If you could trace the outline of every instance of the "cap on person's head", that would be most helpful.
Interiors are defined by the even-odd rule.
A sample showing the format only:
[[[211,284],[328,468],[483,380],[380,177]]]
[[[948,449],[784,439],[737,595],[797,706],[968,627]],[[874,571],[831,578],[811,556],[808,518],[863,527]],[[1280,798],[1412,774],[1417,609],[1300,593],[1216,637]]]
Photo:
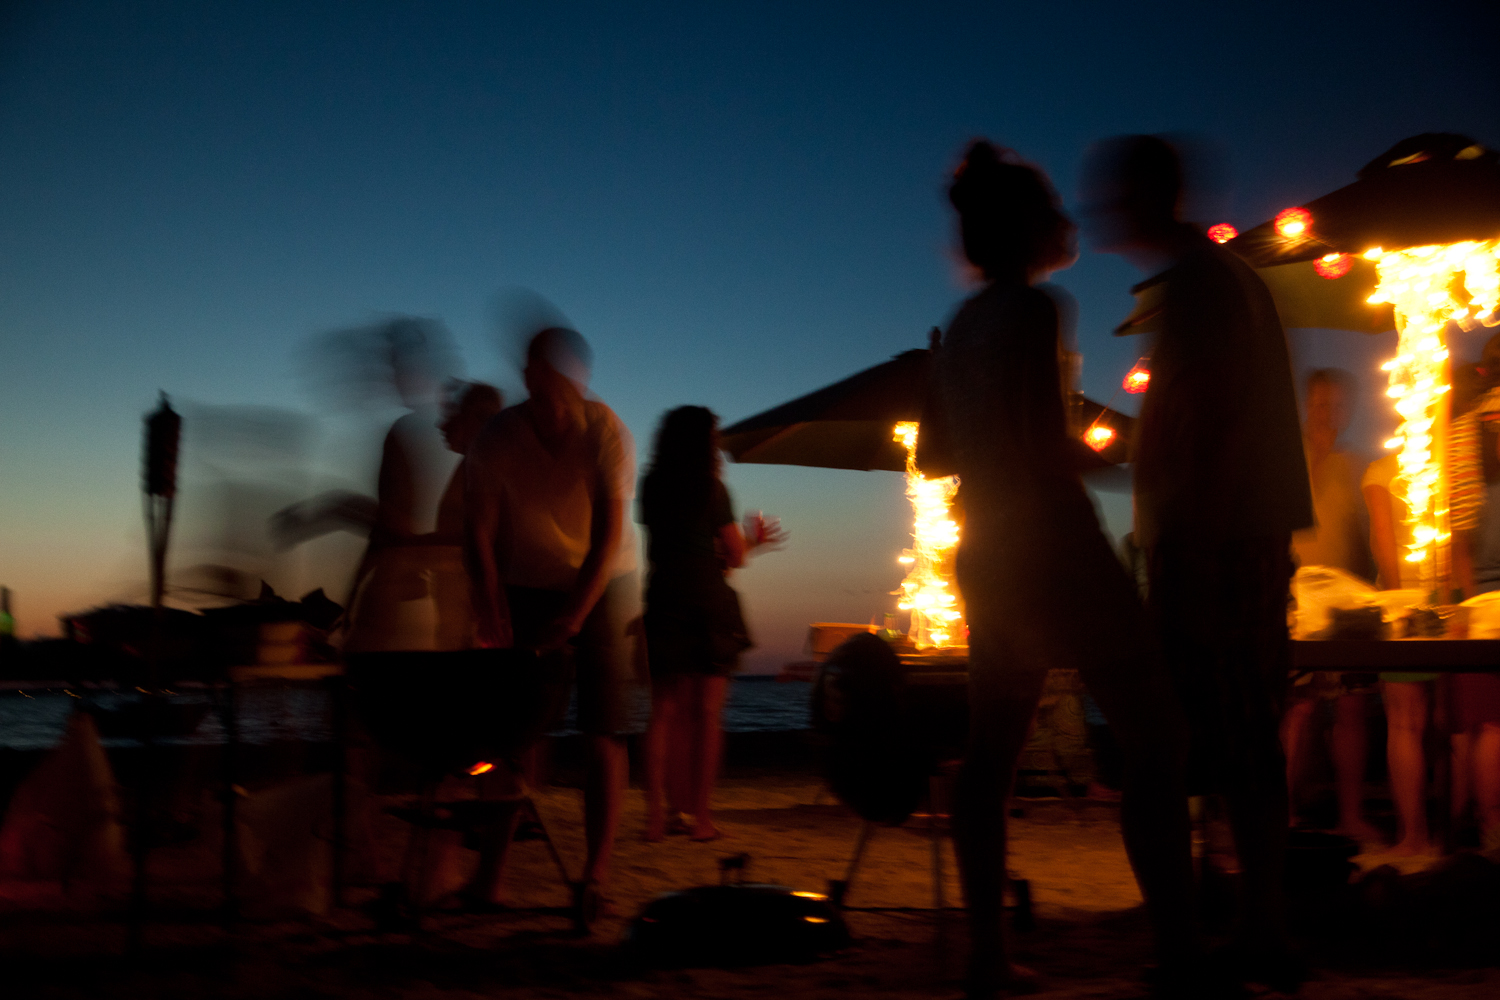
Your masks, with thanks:
[[[542,362],[571,381],[581,391],[586,391],[591,373],[592,353],[586,341],[577,331],[564,327],[555,326],[543,329],[534,335],[529,343],[527,355],[528,363]]]
[[[1106,196],[1106,192],[1144,214],[1159,218],[1176,219],[1183,191],[1184,181],[1182,162],[1177,150],[1166,140],[1154,135],[1125,135],[1103,140],[1090,149],[1084,168],[1084,185],[1089,199]]]

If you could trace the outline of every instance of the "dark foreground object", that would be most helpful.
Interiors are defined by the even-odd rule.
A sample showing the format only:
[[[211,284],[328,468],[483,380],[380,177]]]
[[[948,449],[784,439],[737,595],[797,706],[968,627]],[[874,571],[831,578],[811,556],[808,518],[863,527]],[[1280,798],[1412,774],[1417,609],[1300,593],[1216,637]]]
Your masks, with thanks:
[[[636,957],[647,964],[679,967],[734,966],[811,960],[849,946],[850,933],[842,917],[822,894],[799,892],[781,885],[749,883],[699,887],[661,896],[649,903],[628,928],[626,943]]]

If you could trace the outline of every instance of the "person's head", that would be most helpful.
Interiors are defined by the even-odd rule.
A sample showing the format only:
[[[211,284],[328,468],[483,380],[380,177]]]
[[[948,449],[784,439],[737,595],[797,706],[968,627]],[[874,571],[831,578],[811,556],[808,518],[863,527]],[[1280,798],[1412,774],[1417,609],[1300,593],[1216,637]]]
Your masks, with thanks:
[[[1500,333],[1488,340],[1482,350],[1480,360],[1474,368],[1481,381],[1481,388],[1486,391],[1500,385]]]
[[[990,279],[1015,275],[1030,281],[1071,264],[1076,257],[1074,246],[1075,225],[1062,213],[1055,190],[1040,170],[1022,161],[1013,151],[999,149],[984,139],[971,143],[948,188],[949,200],[959,215],[962,244],[966,258]]]
[[[667,476],[681,483],[705,482],[717,475],[719,460],[717,418],[713,412],[703,406],[682,406],[669,411],[662,419],[656,435],[651,471],[655,475]]]
[[[1306,429],[1311,434],[1323,434],[1334,440],[1347,427],[1351,416],[1351,407],[1355,392],[1353,376],[1343,370],[1335,368],[1319,368],[1309,374],[1306,385]]]
[[[489,384],[477,382],[459,382],[452,388],[443,419],[439,426],[448,448],[459,455],[466,454],[486,422],[503,408],[503,400],[500,391]]]
[[[1183,164],[1177,150],[1163,138],[1150,135],[1126,135],[1104,140],[1090,148],[1082,168],[1081,211],[1086,233],[1097,250],[1116,252],[1160,243],[1174,238],[1181,228],[1179,217],[1184,186]]]
[[[523,378],[531,398],[554,406],[562,406],[581,400],[588,389],[592,355],[587,343],[578,332],[564,327],[548,327],[535,334],[529,341]]]

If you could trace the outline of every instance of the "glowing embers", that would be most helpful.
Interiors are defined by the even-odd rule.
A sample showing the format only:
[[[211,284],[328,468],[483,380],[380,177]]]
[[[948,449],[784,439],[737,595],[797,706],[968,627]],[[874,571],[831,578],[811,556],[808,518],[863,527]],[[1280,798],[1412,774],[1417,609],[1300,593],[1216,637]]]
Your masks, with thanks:
[[[1277,235],[1285,239],[1300,239],[1310,234],[1313,221],[1312,215],[1305,208],[1297,207],[1291,207],[1283,210],[1276,215],[1273,223]]]
[[[1439,586],[1439,549],[1449,539],[1447,506],[1442,490],[1440,453],[1435,436],[1443,415],[1443,397],[1449,390],[1445,331],[1450,322],[1464,329],[1497,325],[1496,309],[1500,302],[1500,240],[1420,247],[1388,252],[1376,247],[1364,255],[1377,264],[1378,284],[1368,302],[1393,304],[1398,332],[1398,355],[1382,366],[1390,373],[1388,392],[1402,421],[1396,435],[1385,444],[1397,450],[1400,473],[1398,489],[1407,507],[1412,540],[1405,558],[1419,568],[1422,589],[1432,592]]]
[[[1139,394],[1146,392],[1149,387],[1150,378],[1149,357],[1144,357],[1138,360],[1122,381],[1122,387],[1126,393]]]
[[[1116,438],[1116,433],[1112,427],[1096,423],[1088,428],[1084,435],[1085,442],[1096,451],[1101,451],[1110,445]]]
[[[912,547],[901,554],[900,562],[911,567],[900,588],[898,607],[912,615],[908,636],[918,649],[966,645],[966,631],[953,582],[953,564],[959,538],[958,526],[951,516],[950,505],[960,485],[956,476],[928,479],[917,470],[915,459],[918,423],[901,421],[894,426],[894,439],[906,447],[907,494],[915,514]]]
[[[1239,234],[1237,229],[1230,223],[1220,223],[1208,227],[1207,236],[1216,243],[1223,244],[1235,239]]]
[[[1323,256],[1314,262],[1314,270],[1321,277],[1329,280],[1340,278],[1349,272],[1352,267],[1353,259],[1350,254],[1332,253]]]

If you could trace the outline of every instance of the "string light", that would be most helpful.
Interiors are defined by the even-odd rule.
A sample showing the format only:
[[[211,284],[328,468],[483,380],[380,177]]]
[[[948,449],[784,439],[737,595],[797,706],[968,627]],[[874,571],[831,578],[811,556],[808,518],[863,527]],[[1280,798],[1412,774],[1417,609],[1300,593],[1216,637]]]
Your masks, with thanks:
[[[1298,239],[1309,234],[1313,221],[1311,213],[1304,208],[1298,207],[1291,207],[1283,210],[1276,215],[1273,223],[1276,233],[1284,239]]]
[[[1376,247],[1363,255],[1377,265],[1378,283],[1368,302],[1393,305],[1398,333],[1398,355],[1381,366],[1390,374],[1387,392],[1402,420],[1396,436],[1385,443],[1388,448],[1397,449],[1400,477],[1396,485],[1406,506],[1412,540],[1404,559],[1418,566],[1422,588],[1432,594],[1439,587],[1439,550],[1448,539],[1448,511],[1441,484],[1440,461],[1435,436],[1444,395],[1449,391],[1447,364],[1449,353],[1443,337],[1450,322],[1464,329],[1497,325],[1496,309],[1500,304],[1500,243],[1499,239],[1419,247],[1388,252]]]
[[[1207,236],[1216,243],[1223,244],[1235,239],[1239,234],[1237,229],[1230,223],[1220,223],[1208,227]]]
[[[1146,392],[1149,386],[1150,377],[1149,364],[1149,358],[1140,358],[1124,378],[1122,384],[1124,391],[1131,394],[1140,394]]]
[[[915,460],[918,426],[917,422],[903,421],[895,425],[892,439],[903,444],[906,450],[907,495],[915,513],[912,547],[903,553],[900,561],[912,567],[901,584],[898,608],[912,613],[908,636],[918,649],[964,646],[966,635],[962,615],[952,583],[952,569],[959,538],[958,526],[951,516],[950,507],[959,485],[958,476],[929,479],[918,471]]]
[[[1314,262],[1314,270],[1319,276],[1330,280],[1339,278],[1347,274],[1352,267],[1353,261],[1351,255],[1339,253],[1331,253],[1320,258]]]
[[[1089,428],[1085,434],[1085,442],[1096,451],[1101,451],[1112,443],[1117,435],[1114,429],[1102,424],[1095,424]]]

